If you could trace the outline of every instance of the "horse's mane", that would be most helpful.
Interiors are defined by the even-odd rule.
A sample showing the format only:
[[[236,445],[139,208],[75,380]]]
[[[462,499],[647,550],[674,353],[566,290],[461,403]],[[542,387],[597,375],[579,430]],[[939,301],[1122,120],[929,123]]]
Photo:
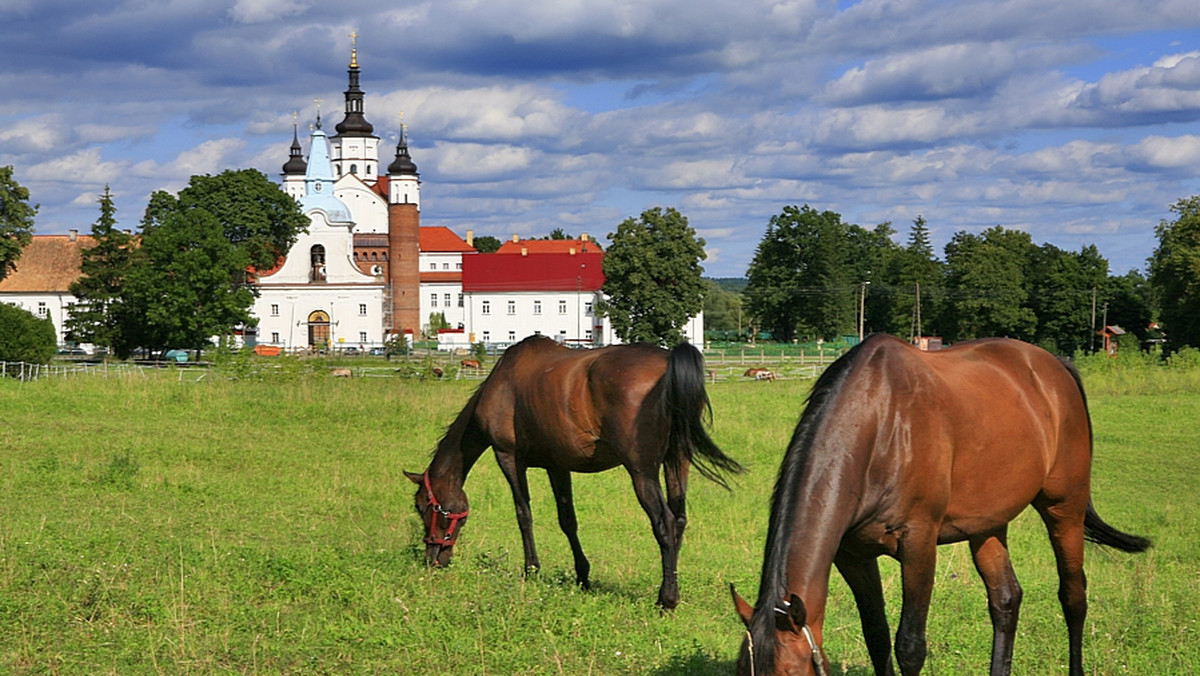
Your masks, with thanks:
[[[869,336],[829,366],[818,379],[809,394],[805,409],[791,439],[777,477],[773,495],[759,591],[755,611],[749,629],[758,668],[765,672],[773,671],[775,639],[775,609],[786,590],[786,574],[789,537],[794,529],[796,495],[809,461],[811,447],[818,431],[836,396],[842,389],[852,368],[863,353],[860,348],[869,341]]]

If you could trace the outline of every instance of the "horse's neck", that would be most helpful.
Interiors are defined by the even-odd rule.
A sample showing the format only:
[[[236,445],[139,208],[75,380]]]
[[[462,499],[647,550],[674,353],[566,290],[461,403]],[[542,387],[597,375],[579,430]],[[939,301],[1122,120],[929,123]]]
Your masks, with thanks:
[[[428,470],[430,475],[454,483],[460,487],[473,466],[487,447],[473,422],[473,400],[469,405],[452,424],[438,444]]]

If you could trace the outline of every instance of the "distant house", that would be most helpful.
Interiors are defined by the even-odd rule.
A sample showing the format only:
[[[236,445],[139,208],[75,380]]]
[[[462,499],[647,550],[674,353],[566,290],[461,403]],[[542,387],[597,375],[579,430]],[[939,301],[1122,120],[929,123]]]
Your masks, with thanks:
[[[0,301],[25,309],[39,317],[49,317],[54,324],[60,346],[66,343],[64,327],[68,315],[67,308],[77,300],[69,291],[70,285],[79,277],[82,252],[96,244],[92,237],[78,234],[73,230],[67,235],[35,235],[30,245],[25,248],[16,263],[16,270],[0,281]]]

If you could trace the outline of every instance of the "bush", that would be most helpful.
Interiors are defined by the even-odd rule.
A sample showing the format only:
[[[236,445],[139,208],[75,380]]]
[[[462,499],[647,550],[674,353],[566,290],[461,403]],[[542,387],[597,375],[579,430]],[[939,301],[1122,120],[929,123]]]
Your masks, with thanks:
[[[57,333],[50,318],[40,319],[31,313],[15,306],[0,302],[0,361],[26,362],[41,364],[48,364],[55,354],[57,345]]]

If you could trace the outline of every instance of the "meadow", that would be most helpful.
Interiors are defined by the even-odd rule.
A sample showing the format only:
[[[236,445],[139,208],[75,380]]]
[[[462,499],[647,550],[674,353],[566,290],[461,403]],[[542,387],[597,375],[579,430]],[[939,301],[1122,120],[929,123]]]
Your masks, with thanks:
[[[681,606],[667,615],[654,607],[660,571],[657,545],[623,470],[575,477],[575,494],[581,539],[592,564],[593,591],[579,591],[544,473],[530,471],[535,529],[543,569],[534,576],[521,576],[521,545],[509,490],[489,453],[478,463],[466,485],[472,508],[449,569],[426,569],[411,485],[402,470],[421,471],[439,435],[477,383],[376,378],[337,379],[299,372],[262,378],[213,370],[56,377],[24,383],[0,379],[0,674],[236,673],[241,674],[729,674],[743,633],[727,593],[730,582],[748,599],[756,593],[773,478],[808,389],[808,380],[711,384],[716,442],[750,469],[726,491],[694,474],[689,495],[689,523],[680,560]],[[1186,674],[1200,672],[1200,427],[1200,389],[1192,378],[1087,370],[1096,440],[1092,495],[1100,515],[1122,530],[1151,537],[1155,548],[1138,556],[1087,546],[1090,598],[1084,664],[1094,674]],[[991,639],[985,596],[964,544],[941,548],[930,623],[928,674],[984,673]],[[1009,532],[1014,564],[1025,592],[1014,659],[1014,674],[1066,673],[1066,637],[1057,600],[1053,557],[1037,515],[1027,509]],[[871,674],[850,592],[835,575],[824,635],[835,674]],[[894,630],[899,588],[898,567],[882,561]]]

